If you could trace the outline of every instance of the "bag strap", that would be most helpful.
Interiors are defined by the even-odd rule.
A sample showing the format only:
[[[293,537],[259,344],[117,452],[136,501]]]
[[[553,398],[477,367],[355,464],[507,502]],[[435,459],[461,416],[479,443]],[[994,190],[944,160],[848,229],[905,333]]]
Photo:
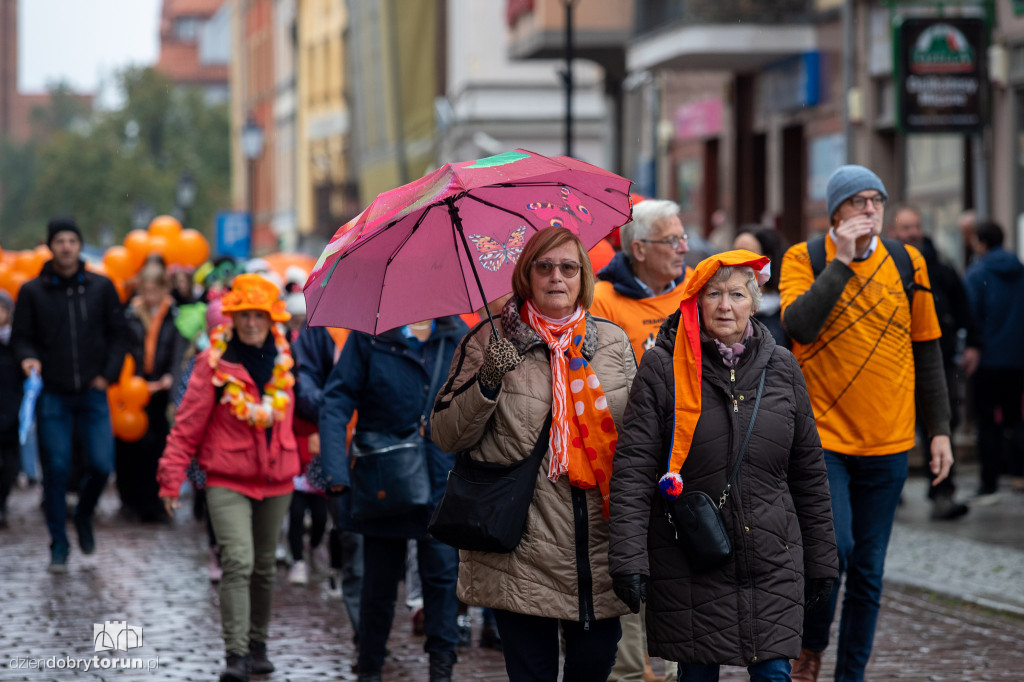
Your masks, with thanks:
[[[767,369],[767,365],[762,372],[760,379],[752,415],[743,441],[731,474],[726,486],[719,501],[718,508],[721,509],[730,494],[731,488],[739,472],[740,466],[749,444],[762,396]]]
[[[818,237],[807,241],[807,249],[810,261],[813,277],[816,279],[824,269],[826,264],[826,258],[825,237]]]

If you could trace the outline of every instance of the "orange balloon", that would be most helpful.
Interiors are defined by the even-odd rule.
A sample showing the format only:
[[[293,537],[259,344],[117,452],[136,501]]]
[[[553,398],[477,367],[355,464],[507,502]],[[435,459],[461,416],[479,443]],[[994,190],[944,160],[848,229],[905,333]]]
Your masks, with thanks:
[[[145,230],[137,229],[129,232],[124,239],[124,246],[129,252],[137,263],[136,268],[141,267],[149,253],[149,241],[150,235]]]
[[[122,279],[128,278],[135,274],[136,270],[134,258],[130,252],[123,246],[111,246],[106,252],[103,258],[103,262],[107,272],[112,277]]]
[[[119,383],[126,383],[129,379],[135,375],[136,364],[133,356],[130,353],[125,355],[121,370],[119,376]]]
[[[147,255],[154,254],[158,254],[165,258],[169,247],[170,241],[167,237],[164,236],[150,235],[148,239],[148,250]]]
[[[9,273],[7,280],[7,285],[5,288],[16,301],[20,287],[32,278],[22,272],[14,271]]]
[[[193,229],[185,229],[168,247],[168,261],[172,263],[197,267],[208,260],[210,249],[207,240],[201,233]]]
[[[29,278],[33,278],[39,274],[45,261],[37,254],[33,250],[18,252],[13,265],[13,269],[24,274]]]
[[[182,230],[181,224],[174,216],[162,215],[154,218],[149,224],[148,231],[150,236],[161,236],[166,237],[169,241],[180,234]]]
[[[148,404],[150,397],[150,393],[145,381],[142,377],[134,376],[121,383],[121,397],[124,404],[130,409],[140,409],[144,407]]]
[[[122,392],[120,384],[113,384],[108,387],[107,392],[108,404],[112,413],[115,411],[125,409]]]
[[[112,412],[111,419],[114,435],[121,440],[127,442],[134,442],[140,440],[146,433],[148,429],[148,416],[140,409],[123,409]]]
[[[10,283],[10,278],[13,272],[13,270],[5,263],[0,262],[0,289],[8,290]]]
[[[52,253],[47,245],[37,245],[33,251],[40,257],[41,257],[44,263],[52,258]]]

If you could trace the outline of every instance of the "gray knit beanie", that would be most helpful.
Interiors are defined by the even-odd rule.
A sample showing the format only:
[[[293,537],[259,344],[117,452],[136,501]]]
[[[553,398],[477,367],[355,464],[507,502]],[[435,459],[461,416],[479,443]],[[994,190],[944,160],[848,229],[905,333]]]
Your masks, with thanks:
[[[875,173],[863,166],[850,164],[841,166],[832,173],[827,182],[826,191],[827,212],[830,220],[843,202],[862,191],[869,190],[877,190],[886,200],[888,196],[883,183]]]

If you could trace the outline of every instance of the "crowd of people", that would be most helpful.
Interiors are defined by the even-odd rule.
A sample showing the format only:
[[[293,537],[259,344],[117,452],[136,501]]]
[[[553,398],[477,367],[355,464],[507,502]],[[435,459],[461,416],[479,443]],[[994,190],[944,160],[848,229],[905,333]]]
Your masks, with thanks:
[[[909,203],[887,210],[887,188],[871,169],[850,165],[835,170],[826,187],[829,232],[787,248],[775,229],[751,225],[738,231],[732,249],[694,261],[678,204],[655,199],[637,202],[609,263],[596,272],[579,236],[563,226],[536,231],[514,261],[510,294],[471,315],[421,320],[378,335],[306,326],[302,270],[279,275],[258,264],[221,259],[191,273],[152,256],[134,280],[126,305],[108,279],[85,268],[80,227],[68,217],[50,221],[46,238],[54,258],[12,299],[0,294],[0,526],[6,525],[6,498],[23,468],[22,381],[42,381],[34,414],[52,573],[68,572],[67,492],[78,493],[72,519],[81,553],[96,552],[93,513],[112,473],[126,520],[169,523],[187,490],[210,541],[210,580],[218,583],[226,682],[273,671],[272,599],[280,554],[290,558],[289,583],[328,578],[354,627],[355,669],[361,682],[381,681],[401,583],[428,658],[430,682],[450,682],[468,631],[467,606],[484,608],[484,644],[502,651],[509,680],[653,680],[650,656],[667,661],[664,680],[717,681],[721,665],[746,667],[752,680],[817,680],[836,611],[840,610],[835,680],[864,680],[881,602],[884,558],[915,442],[925,452],[934,520],[956,520],[970,509],[956,494],[951,435],[961,418],[959,385],[972,381],[981,476],[974,504],[996,503],[1002,473],[1024,492],[1023,357],[1015,340],[1024,332],[1024,265],[1003,246],[1004,232],[992,221],[964,227],[973,255],[963,280],[924,233],[921,212]],[[511,551],[456,550],[428,530],[458,456],[492,467],[512,467],[532,453],[542,453],[520,536]],[[140,439],[114,437],[107,388],[119,381],[126,354],[148,389],[147,428]],[[368,474],[369,455],[391,453],[421,489],[400,505],[393,468]],[[690,539],[698,531],[724,546],[715,549]],[[313,566],[326,544],[328,566]]]

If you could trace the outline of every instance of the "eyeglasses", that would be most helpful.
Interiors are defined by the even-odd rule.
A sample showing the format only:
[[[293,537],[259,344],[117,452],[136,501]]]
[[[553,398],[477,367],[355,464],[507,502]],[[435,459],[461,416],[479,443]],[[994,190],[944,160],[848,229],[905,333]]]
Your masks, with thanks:
[[[672,250],[676,250],[679,246],[680,243],[687,243],[689,238],[687,234],[684,233],[681,237],[679,236],[673,235],[664,239],[658,240],[639,239],[640,242],[656,244],[668,244]]]
[[[865,209],[868,201],[870,201],[875,209],[880,209],[885,206],[887,199],[883,195],[877,194],[870,197],[866,197],[858,195],[853,196],[849,200],[851,207],[855,210],[859,211]]]
[[[568,279],[576,277],[579,273],[581,266],[579,262],[569,260],[558,263],[548,260],[534,260],[532,266],[534,272],[543,277],[549,276],[557,265],[562,276]]]

